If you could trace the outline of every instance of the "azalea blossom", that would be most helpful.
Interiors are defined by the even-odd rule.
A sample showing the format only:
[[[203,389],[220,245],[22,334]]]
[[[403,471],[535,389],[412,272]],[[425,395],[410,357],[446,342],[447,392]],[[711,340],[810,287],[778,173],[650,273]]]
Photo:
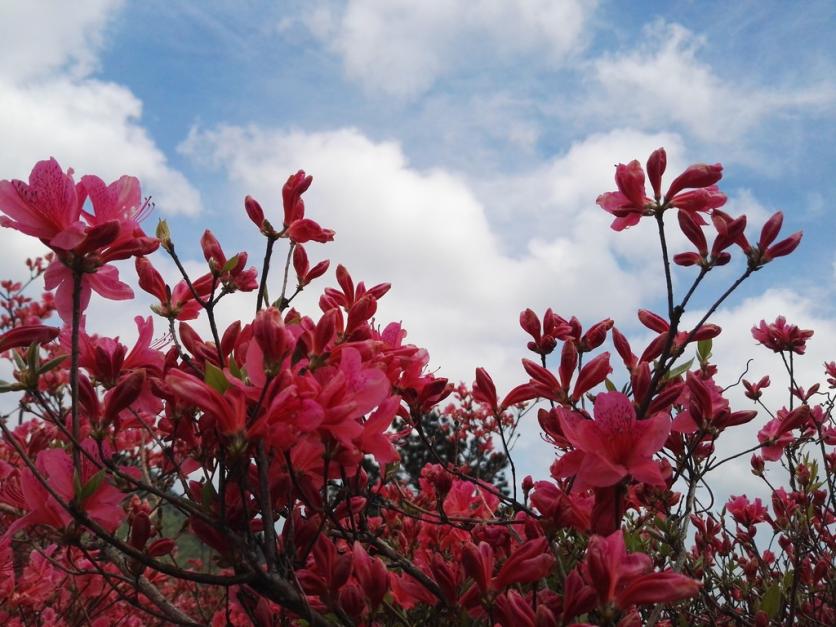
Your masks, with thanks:
[[[768,324],[763,320],[751,329],[753,338],[761,344],[775,352],[789,351],[801,355],[805,353],[807,340],[814,335],[814,330],[804,330],[795,325],[787,324],[785,316],[778,316],[774,322]]]
[[[0,225],[15,229],[38,238],[55,251],[56,257],[45,272],[45,288],[55,291],[55,302],[58,313],[65,322],[73,317],[73,295],[76,281],[80,281],[80,311],[86,310],[93,290],[108,299],[123,300],[133,298],[131,287],[119,280],[118,269],[107,264],[112,261],[153,252],[160,243],[155,239],[147,237],[138,222],[147,211],[147,204],[141,204],[138,179],[126,176],[107,186],[98,177],[85,176],[77,186],[72,178],[73,170],[64,173],[54,158],[36,163],[31,173],[28,184],[18,180],[0,182],[0,210],[7,215],[0,217]],[[83,210],[85,199],[90,196],[93,213]]]
[[[601,194],[597,199],[597,204],[605,210],[615,216],[611,226],[612,230],[620,231],[637,224],[642,217],[655,215],[657,210],[663,211],[674,207],[693,214],[697,212],[709,212],[725,204],[727,198],[715,184],[722,178],[722,165],[697,164],[689,166],[684,172],[674,179],[665,195],[661,199],[661,179],[666,167],[666,154],[663,148],[659,148],[651,154],[647,164],[647,169],[656,202],[647,197],[645,187],[645,175],[640,163],[636,159],[627,164],[617,164],[615,178],[618,191]],[[701,218],[695,215],[694,219],[699,223],[705,223]]]
[[[674,602],[694,596],[700,588],[700,582],[670,570],[653,573],[653,563],[650,557],[643,553],[628,553],[624,541],[623,532],[619,529],[607,537],[593,536],[590,540],[582,570],[585,580],[595,591],[601,605],[613,604],[620,609],[627,609],[634,605]]]
[[[665,482],[658,465],[651,457],[663,447],[671,429],[671,421],[667,415],[660,413],[643,420],[637,420],[635,409],[629,398],[618,392],[607,392],[597,395],[594,406],[594,419],[590,420],[577,412],[558,408],[559,421],[565,438],[575,448],[561,457],[552,467],[552,473],[557,479],[575,475],[575,487],[580,490],[592,487],[604,487],[614,485],[628,476],[645,483],[664,486]]]

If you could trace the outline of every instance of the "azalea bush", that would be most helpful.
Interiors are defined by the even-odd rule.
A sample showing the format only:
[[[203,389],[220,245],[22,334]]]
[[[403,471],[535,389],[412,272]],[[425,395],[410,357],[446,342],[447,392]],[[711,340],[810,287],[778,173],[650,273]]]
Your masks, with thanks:
[[[616,166],[616,190],[597,198],[619,232],[646,220],[657,225],[665,310],[638,310],[638,320],[653,333],[648,345],[634,348],[609,317],[586,328],[574,317],[524,309],[518,322],[528,337],[520,385],[500,393],[485,367],[476,368],[473,385],[456,387],[427,369],[428,351],[406,341],[406,330],[377,313],[390,285],[367,286],[344,267],[310,259],[316,244],[331,242],[335,234],[307,216],[303,196],[313,179],[300,170],[282,187],[282,213],[273,216],[248,196],[243,207],[265,244],[260,269],[248,266],[248,252],[229,253],[209,230],[199,240],[207,264],[201,276],[187,274],[166,222],[150,237],[142,225],[152,206],[129,175],[109,184],[90,174],[77,181],[53,159],[36,163],[28,181],[0,181],[0,224],[35,238],[51,251],[27,263],[29,278],[1,284],[0,348],[14,373],[2,386],[8,409],[0,424],[0,616],[7,625],[525,625],[836,624],[833,389],[836,385],[836,362],[826,363],[823,382],[798,381],[795,366],[812,334],[780,319],[753,327],[753,338],[773,353],[790,381],[785,407],[768,407],[761,396],[776,374],[742,382],[749,404],[734,408],[710,353],[721,330],[709,318],[747,277],[797,248],[800,232],[780,239],[781,213],[767,220],[753,244],[744,217],[725,214],[720,165],[693,165],[674,178],[663,194],[666,153],[659,148],[643,168],[637,161]],[[113,262],[132,262],[139,287],[153,297],[152,313],[136,311],[137,341],[131,346],[88,327],[92,291],[105,299],[128,300],[134,296]],[[698,488],[721,484],[724,464],[750,455],[752,472],[768,486],[771,500],[734,496],[727,503],[705,502]],[[511,450],[518,424],[536,417],[543,432],[542,456],[554,460],[547,478],[520,477]],[[729,263],[739,265],[738,275],[693,325],[683,326],[683,315],[708,274]],[[252,294],[253,317],[221,328],[218,315],[234,291]],[[716,442],[754,419],[761,427],[748,448],[721,459]],[[497,453],[508,463],[508,484],[460,451],[472,446],[485,457]],[[317,311],[298,311],[294,299],[316,281],[326,284]],[[426,462],[411,482],[398,463],[407,445]],[[452,399],[446,433],[426,419]],[[182,275],[168,283],[155,266],[167,255]],[[674,290],[672,265],[685,266],[685,290]],[[689,250],[671,251],[673,241],[685,241]]]

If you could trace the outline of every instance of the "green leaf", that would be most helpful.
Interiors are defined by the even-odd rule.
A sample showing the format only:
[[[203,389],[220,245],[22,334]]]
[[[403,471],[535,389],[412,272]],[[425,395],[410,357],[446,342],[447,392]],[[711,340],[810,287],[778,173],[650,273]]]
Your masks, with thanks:
[[[766,590],[761,598],[760,605],[760,609],[766,613],[772,619],[777,613],[780,607],[782,594],[780,585],[775,583]]]
[[[0,380],[0,393],[3,393],[17,391],[24,389],[22,385],[18,383],[12,383]]]
[[[692,359],[680,365],[671,370],[665,375],[664,380],[669,380],[680,376],[686,372],[690,369],[692,365],[694,360]]]
[[[207,361],[205,369],[204,382],[223,395],[230,385],[222,370]]]
[[[238,264],[239,255],[235,255],[226,261],[221,271],[223,274],[230,271]]]
[[[230,357],[229,364],[229,368],[232,375],[236,378],[243,381],[244,379],[244,373],[240,367],[234,359]]]
[[[697,344],[697,355],[701,363],[706,362],[711,355],[711,351],[713,343],[711,339],[707,339],[703,340],[699,340]]]
[[[608,391],[611,392],[617,391],[617,389],[614,383],[608,378],[606,379],[605,380],[605,386]]]
[[[203,484],[201,491],[202,504],[207,509],[211,508],[217,498],[217,494],[214,487],[211,482],[208,481]]]
[[[33,343],[28,347],[26,360],[27,362],[28,370],[32,372],[36,371],[39,358],[39,344]]]
[[[105,469],[102,469],[93,476],[80,490],[75,493],[79,501],[82,502],[98,490],[105,478],[106,474]]]
[[[16,351],[11,351],[11,355],[15,363],[16,368],[22,371],[27,369],[27,364],[20,355],[18,351],[14,350]]]
[[[40,365],[37,371],[38,375],[43,374],[52,370],[61,364],[70,355],[61,355]]]

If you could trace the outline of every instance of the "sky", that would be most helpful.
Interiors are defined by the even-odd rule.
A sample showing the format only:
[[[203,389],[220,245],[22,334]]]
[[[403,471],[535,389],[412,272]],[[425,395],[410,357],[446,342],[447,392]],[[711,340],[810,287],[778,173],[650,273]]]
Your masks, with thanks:
[[[229,253],[246,248],[255,262],[264,244],[243,211],[243,197],[251,193],[272,215],[279,215],[281,186],[289,174],[303,168],[315,178],[305,200],[309,216],[337,232],[335,243],[307,249],[313,261],[329,257],[333,270],[299,301],[312,315],[320,289],[334,284],[333,267],[342,262],[357,280],[393,283],[377,312],[379,321],[402,320],[411,341],[430,350],[432,370],[455,381],[472,381],[475,366],[486,367],[503,393],[526,379],[519,360],[528,355],[517,315],[526,307],[577,316],[585,327],[608,316],[636,343],[647,339],[634,314],[639,307],[663,311],[664,286],[655,231],[648,223],[616,234],[594,199],[613,188],[614,164],[645,158],[660,145],[669,151],[668,181],[691,162],[723,162],[729,213],[747,213],[752,234],[776,209],[785,212],[785,232],[805,231],[799,251],[757,272],[717,314],[715,321],[725,328],[715,350],[721,386],[735,382],[751,357],[750,377],[775,372],[769,398],[779,403],[786,386],[774,357],[756,346],[748,331],[752,324],[784,314],[792,322],[817,332],[800,367],[802,385],[822,380],[822,362],[836,359],[836,257],[832,243],[836,221],[828,201],[836,196],[836,43],[836,5],[831,2],[596,2],[536,0],[402,0],[186,2],[98,0],[10,1],[0,3],[0,179],[25,178],[35,161],[54,155],[63,166],[111,180],[123,174],[137,175],[157,208],[147,227],[166,217],[189,270],[203,271],[198,239],[210,227]],[[148,298],[139,293],[135,307],[93,300],[87,326],[104,334],[132,337],[130,316],[147,313]],[[514,451],[522,472],[544,478],[553,455],[530,416]],[[20,276],[23,259],[36,251],[31,242],[6,229],[0,231],[2,276]],[[693,321],[740,271],[740,261],[712,275],[694,301]],[[745,459],[727,466],[728,491],[756,489]],[[747,446],[767,418],[760,416],[751,427],[728,435],[729,451]],[[230,299],[224,323],[252,314],[252,297]],[[172,264],[158,254],[153,260],[171,281],[177,278]],[[681,295],[692,275],[678,271],[674,284]],[[751,405],[733,388],[736,410]],[[672,234],[672,248],[685,250],[684,238]]]

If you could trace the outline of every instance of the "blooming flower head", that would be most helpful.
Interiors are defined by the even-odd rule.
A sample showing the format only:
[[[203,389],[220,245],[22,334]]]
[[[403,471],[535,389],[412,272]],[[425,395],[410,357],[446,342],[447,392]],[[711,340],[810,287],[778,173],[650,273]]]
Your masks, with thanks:
[[[645,194],[645,173],[638,161],[634,160],[627,164],[617,164],[615,179],[618,191],[602,193],[597,199],[597,204],[616,217],[610,228],[617,231],[636,225],[643,216],[653,216],[656,210],[675,207],[687,212],[709,212],[725,204],[727,198],[715,184],[722,178],[722,165],[696,164],[690,166],[672,182],[663,199],[661,193],[661,178],[666,168],[666,153],[662,147],[652,153],[647,163],[647,171],[653,191],[655,202]],[[701,218],[697,218],[699,223],[703,223]]]
[[[800,355],[805,353],[807,340],[814,335],[814,330],[803,330],[795,325],[787,324],[785,316],[778,316],[775,322],[768,324],[763,320],[751,330],[753,338],[761,344],[776,352],[790,351]]]
[[[746,495],[741,496],[732,496],[726,505],[726,509],[732,516],[737,523],[747,526],[751,526],[766,520],[767,511],[760,498],[756,498],[751,503]]]
[[[604,487],[613,485],[629,475],[642,482],[658,485],[666,484],[658,466],[651,457],[661,449],[671,431],[671,422],[667,415],[661,413],[639,422],[630,399],[620,392],[607,392],[597,395],[594,407],[594,420],[588,420],[580,413],[558,408],[559,420],[565,438],[576,448],[562,457],[552,466],[552,473],[557,479],[575,475],[575,486],[581,490],[590,487]]]
[[[108,186],[96,176],[85,176],[77,186],[69,169],[65,174],[55,159],[36,163],[27,183],[19,180],[0,181],[0,211],[6,215],[0,217],[0,224],[38,238],[57,253],[44,276],[47,289],[56,290],[55,300],[58,313],[67,322],[73,314],[73,291],[75,283],[80,280],[80,310],[85,310],[93,290],[106,298],[120,300],[132,298],[133,293],[129,286],[119,280],[117,269],[107,263],[152,252],[160,245],[156,239],[147,237],[138,224],[148,205],[140,202],[139,181],[132,177],[123,177]],[[83,205],[89,196],[93,209],[92,213],[84,210]]]

